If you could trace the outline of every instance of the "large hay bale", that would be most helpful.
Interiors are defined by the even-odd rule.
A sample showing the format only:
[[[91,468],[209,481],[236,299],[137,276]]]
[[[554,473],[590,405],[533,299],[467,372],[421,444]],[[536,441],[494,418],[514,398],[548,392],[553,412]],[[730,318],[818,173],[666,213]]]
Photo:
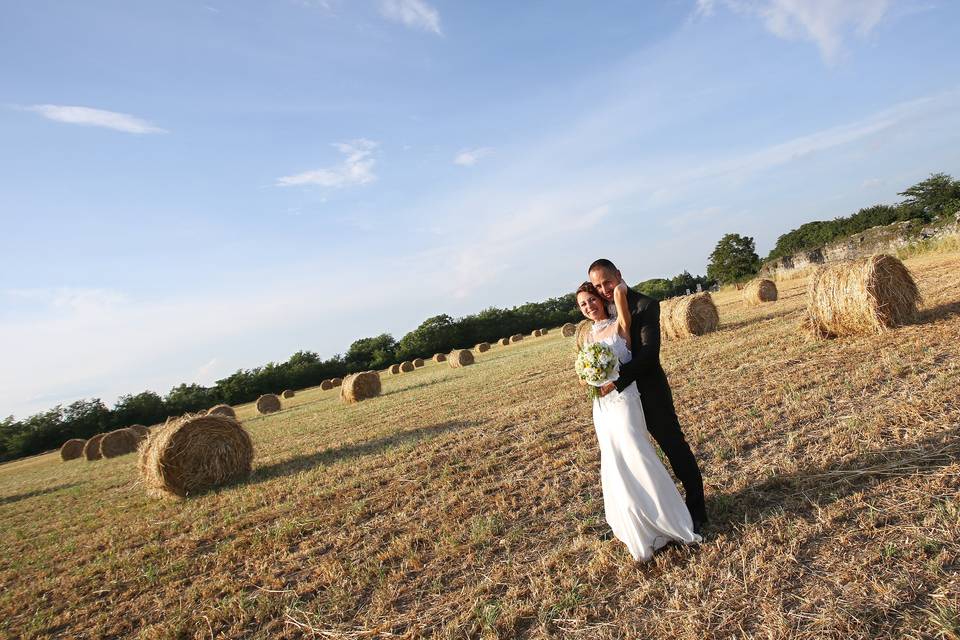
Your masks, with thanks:
[[[83,456],[86,441],[82,439],[69,439],[60,447],[60,455],[62,460],[65,461],[76,459]]]
[[[93,436],[87,440],[84,446],[83,453],[84,457],[89,461],[100,460],[102,456],[100,449],[100,443],[105,434],[100,433]]]
[[[414,371],[415,367],[412,361],[403,361],[399,366],[400,371],[404,373]]]
[[[337,387],[341,386],[342,382],[342,378],[332,378],[330,381],[333,387]]]
[[[470,365],[474,363],[474,358],[473,354],[470,350],[462,349],[457,349],[448,354],[448,363],[453,368],[458,368]]]
[[[592,330],[593,323],[588,319],[584,319],[577,324],[574,331],[575,340],[578,350],[582,350],[587,338]]]
[[[438,363],[445,362],[446,360],[446,355],[441,353],[438,353],[433,356],[433,361]]]
[[[280,410],[282,405],[279,397],[275,394],[263,394],[256,400],[256,408],[259,414],[269,414]]]
[[[343,379],[343,383],[341,387],[341,400],[348,404],[354,403],[380,395],[381,389],[381,383],[379,375],[375,372],[369,371],[349,375]]]
[[[101,455],[105,458],[111,458],[131,453],[137,450],[140,439],[135,431],[127,428],[112,431],[104,435],[100,443],[100,447]]]
[[[770,279],[756,279],[747,284],[743,291],[742,296],[745,303],[751,306],[757,306],[764,302],[770,302],[778,300],[778,292],[776,284]]]
[[[334,386],[331,379],[326,379],[322,381],[320,385],[320,389],[326,391],[326,390],[330,390],[335,387]]]
[[[521,334],[514,334],[509,338],[510,343],[517,343],[523,340],[523,335]]]
[[[293,398],[295,395],[295,391],[290,389],[289,389],[282,391],[282,398]]]
[[[138,439],[138,442],[143,440],[149,437],[150,431],[145,425],[135,424],[128,427],[127,428],[135,433]]]
[[[575,337],[577,329],[577,325],[570,323],[565,323],[561,328],[561,333],[562,337]]]
[[[915,320],[920,297],[918,288],[908,269],[897,258],[887,255],[878,255],[829,265],[817,269],[809,278],[806,325],[820,338],[879,333]]]
[[[227,416],[206,414],[186,417],[166,424],[140,446],[138,464],[144,484],[152,495],[185,497],[199,493],[231,481],[248,477],[251,471],[254,452],[250,437],[237,420]]]
[[[236,418],[236,413],[234,409],[230,405],[224,404],[218,404],[213,407],[207,411],[207,415],[224,415],[232,418]]]
[[[424,364],[424,360],[420,358],[417,358],[412,361],[412,363],[416,368],[423,367],[425,363]]]
[[[475,350],[479,353],[483,353],[491,349],[491,345],[486,342],[482,342],[475,345]]]
[[[670,298],[660,303],[660,321],[661,333],[666,337],[672,339],[680,339],[696,335],[703,335],[716,330],[719,324],[719,317],[717,309],[709,292],[703,292],[684,296]]]
[[[401,368],[400,364],[394,364],[390,366],[389,370],[392,375],[395,375],[401,373]]]
[[[498,340],[498,344],[501,346],[505,346],[509,345],[510,341],[510,338],[500,338],[502,339]]]

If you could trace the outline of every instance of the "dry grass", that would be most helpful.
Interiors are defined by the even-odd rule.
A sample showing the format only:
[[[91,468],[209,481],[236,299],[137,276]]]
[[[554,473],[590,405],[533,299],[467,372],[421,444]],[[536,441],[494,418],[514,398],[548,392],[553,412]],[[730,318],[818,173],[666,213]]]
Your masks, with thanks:
[[[258,450],[250,480],[184,501],[156,501],[145,496],[130,456],[88,464],[60,464],[57,452],[0,467],[0,636],[24,638],[84,637],[191,638],[801,638],[956,638],[960,630],[960,400],[960,255],[935,255],[909,262],[925,299],[918,322],[884,334],[810,342],[794,330],[804,314],[804,281],[781,282],[778,303],[750,309],[736,292],[714,296],[723,320],[718,330],[695,340],[664,343],[663,356],[686,434],[701,461],[713,523],[701,547],[662,551],[649,565],[634,564],[620,542],[607,539],[590,407],[571,375],[572,342],[555,335],[486,353],[474,366],[455,370],[432,363],[408,375],[386,378],[381,396],[349,407],[318,388],[299,390],[280,413],[260,417],[251,404],[236,407]]]

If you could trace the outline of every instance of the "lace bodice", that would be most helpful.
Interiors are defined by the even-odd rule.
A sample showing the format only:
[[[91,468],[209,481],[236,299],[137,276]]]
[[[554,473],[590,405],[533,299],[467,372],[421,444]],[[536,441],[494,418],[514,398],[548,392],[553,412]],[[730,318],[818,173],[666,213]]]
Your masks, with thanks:
[[[624,338],[620,336],[617,330],[616,317],[611,319],[595,322],[592,327],[589,341],[602,343],[609,345],[622,364],[629,362],[632,358],[632,354]]]

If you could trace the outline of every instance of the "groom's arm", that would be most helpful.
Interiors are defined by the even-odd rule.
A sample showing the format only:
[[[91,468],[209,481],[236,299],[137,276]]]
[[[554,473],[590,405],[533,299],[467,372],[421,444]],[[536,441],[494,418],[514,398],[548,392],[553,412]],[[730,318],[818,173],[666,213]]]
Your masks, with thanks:
[[[621,365],[618,380],[613,383],[620,393],[639,377],[652,369],[659,361],[660,337],[660,327],[659,320],[660,310],[658,301],[653,300],[643,311],[633,317],[631,329],[632,351],[632,358],[630,362]]]

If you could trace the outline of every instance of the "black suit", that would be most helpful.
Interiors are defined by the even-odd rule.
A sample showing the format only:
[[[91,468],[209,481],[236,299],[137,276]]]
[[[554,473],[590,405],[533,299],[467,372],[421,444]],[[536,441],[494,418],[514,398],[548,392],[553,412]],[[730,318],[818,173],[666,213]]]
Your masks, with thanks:
[[[631,340],[632,358],[630,362],[621,365],[619,379],[614,383],[619,392],[635,382],[640,393],[648,430],[666,455],[677,477],[685,489],[687,506],[695,522],[706,522],[702,476],[695,458],[682,432],[675,410],[671,390],[659,357],[660,344],[659,301],[628,288],[627,300],[631,315]]]

